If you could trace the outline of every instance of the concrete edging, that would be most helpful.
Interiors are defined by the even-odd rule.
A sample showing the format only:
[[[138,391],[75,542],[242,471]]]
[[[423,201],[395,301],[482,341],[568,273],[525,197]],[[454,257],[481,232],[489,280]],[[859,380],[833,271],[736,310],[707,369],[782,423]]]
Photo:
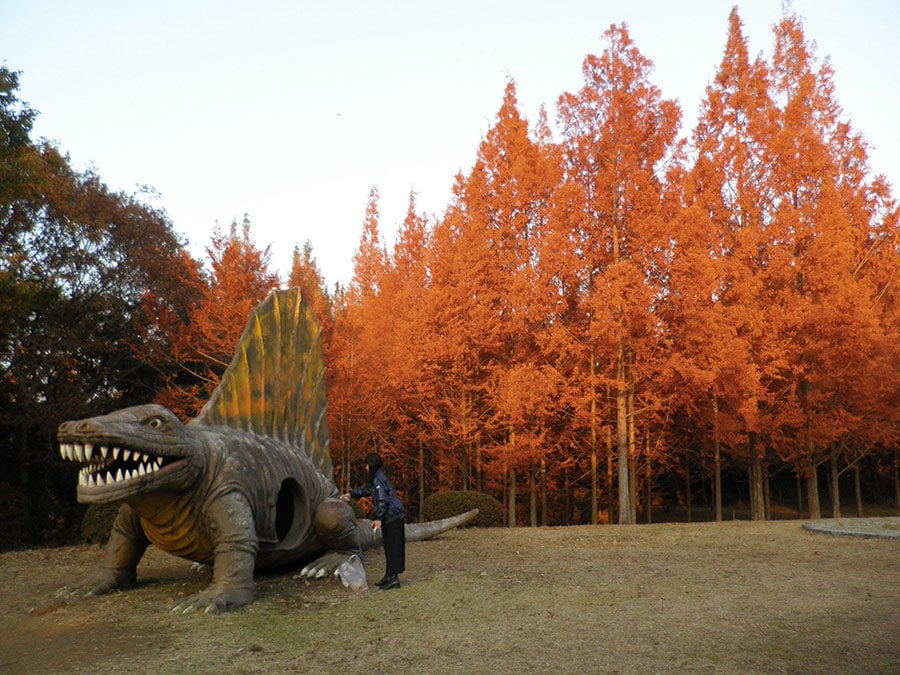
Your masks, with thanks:
[[[842,536],[900,540],[900,517],[881,517],[877,518],[854,518],[824,519],[809,521],[803,524],[803,529],[811,532]]]

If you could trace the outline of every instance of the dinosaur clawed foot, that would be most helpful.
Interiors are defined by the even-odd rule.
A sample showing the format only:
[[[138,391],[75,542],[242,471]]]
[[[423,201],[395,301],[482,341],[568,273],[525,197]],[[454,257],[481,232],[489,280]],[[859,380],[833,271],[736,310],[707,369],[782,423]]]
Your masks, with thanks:
[[[345,587],[362,590],[367,588],[365,569],[359,556],[355,553],[334,551],[327,553],[304,567],[299,573],[299,577],[309,579],[320,579],[332,575],[339,579]]]
[[[234,588],[232,589],[211,589],[186,597],[171,608],[173,612],[182,613],[202,612],[208,614],[220,613],[252,603],[254,596],[252,589]]]

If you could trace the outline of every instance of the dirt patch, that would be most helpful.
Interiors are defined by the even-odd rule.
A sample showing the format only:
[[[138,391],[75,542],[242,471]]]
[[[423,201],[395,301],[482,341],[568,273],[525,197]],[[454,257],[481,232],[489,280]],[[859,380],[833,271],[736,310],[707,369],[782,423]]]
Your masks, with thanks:
[[[306,582],[291,572],[258,577],[256,603],[225,615],[173,614],[168,607],[208,583],[208,575],[194,573],[188,563],[151,549],[139,570],[139,588],[99,598],[54,594],[59,587],[84,579],[99,559],[99,548],[88,546],[0,554],[0,672],[257,673],[303,671],[338,673],[370,671],[447,673],[618,672],[900,672],[900,564],[900,543],[895,541],[824,537],[804,531],[799,520],[782,522],[462,530],[408,547],[408,570],[401,590],[353,594],[334,581]],[[379,550],[364,557],[371,581],[384,571]]]

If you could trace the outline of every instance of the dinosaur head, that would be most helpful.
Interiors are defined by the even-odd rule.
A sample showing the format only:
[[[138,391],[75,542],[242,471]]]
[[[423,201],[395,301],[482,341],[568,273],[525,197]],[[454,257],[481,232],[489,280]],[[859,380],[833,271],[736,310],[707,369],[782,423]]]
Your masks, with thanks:
[[[193,484],[203,467],[204,461],[199,442],[192,439],[192,433],[171,411],[159,405],[142,405],[124,409],[110,414],[61,424],[57,433],[62,459],[79,463],[82,467],[79,477],[77,491],[78,501],[84,503],[107,503],[120,502],[157,490],[182,490]]]

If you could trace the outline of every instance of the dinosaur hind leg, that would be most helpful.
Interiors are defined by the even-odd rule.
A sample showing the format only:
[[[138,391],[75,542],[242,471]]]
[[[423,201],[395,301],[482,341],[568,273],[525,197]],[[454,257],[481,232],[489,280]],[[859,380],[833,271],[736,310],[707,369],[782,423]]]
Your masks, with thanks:
[[[348,502],[340,499],[326,499],[317,506],[313,520],[313,524],[320,547],[329,551],[304,567],[300,575],[309,578],[320,578],[334,573],[354,555],[359,556],[367,539],[372,537],[371,532],[365,532],[358,524],[352,508]]]

